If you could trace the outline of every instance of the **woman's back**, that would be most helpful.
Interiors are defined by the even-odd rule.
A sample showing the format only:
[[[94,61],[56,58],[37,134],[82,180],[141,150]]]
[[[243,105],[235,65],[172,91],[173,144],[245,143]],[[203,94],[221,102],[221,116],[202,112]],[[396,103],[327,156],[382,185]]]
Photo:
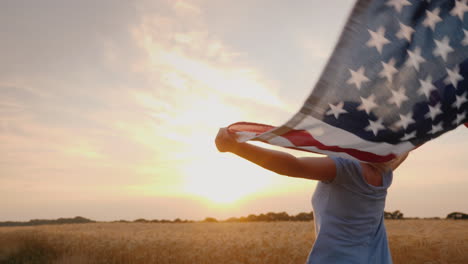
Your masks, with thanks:
[[[333,158],[336,165],[336,175],[334,180],[328,183],[318,182],[312,201],[314,211],[316,232],[316,240],[307,262],[316,264],[325,263],[392,263],[383,219],[387,188],[392,184],[392,172],[383,173],[382,186],[374,186],[366,182],[362,174],[362,168],[359,162],[340,158]]]

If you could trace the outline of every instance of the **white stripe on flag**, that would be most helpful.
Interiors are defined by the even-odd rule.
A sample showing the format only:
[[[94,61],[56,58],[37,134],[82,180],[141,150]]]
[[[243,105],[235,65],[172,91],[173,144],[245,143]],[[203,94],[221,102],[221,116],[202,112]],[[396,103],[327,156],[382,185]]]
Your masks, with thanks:
[[[351,133],[323,122],[312,117],[301,113],[296,114],[298,115],[302,115],[302,121],[294,127],[294,129],[307,131],[317,140],[323,144],[329,146],[338,146],[342,148],[350,148],[368,152],[382,156],[392,154],[400,155],[414,148],[415,146],[409,142],[404,142],[395,145],[387,143],[378,143],[365,140]],[[321,149],[320,152],[324,152]]]

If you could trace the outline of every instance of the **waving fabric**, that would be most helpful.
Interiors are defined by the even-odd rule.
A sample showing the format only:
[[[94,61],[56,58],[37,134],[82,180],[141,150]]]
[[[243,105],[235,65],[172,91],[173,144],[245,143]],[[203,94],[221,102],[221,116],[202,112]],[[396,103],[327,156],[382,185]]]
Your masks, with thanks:
[[[428,141],[434,139],[468,121],[467,75],[468,71],[468,24],[464,14],[468,11],[467,1],[434,0],[430,1],[412,0],[358,0],[348,20],[337,44],[318,82],[298,113],[281,126],[276,127],[260,124],[242,122],[229,125],[229,130],[240,135],[239,140],[258,140],[279,146],[372,162],[385,162]]]

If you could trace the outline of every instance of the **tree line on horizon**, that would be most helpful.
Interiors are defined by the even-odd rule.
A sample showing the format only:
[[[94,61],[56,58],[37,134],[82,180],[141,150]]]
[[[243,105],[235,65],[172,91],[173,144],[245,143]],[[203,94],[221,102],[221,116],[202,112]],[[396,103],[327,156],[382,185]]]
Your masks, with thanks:
[[[0,222],[0,226],[30,226],[43,225],[64,224],[73,224],[88,223],[92,223],[97,222],[80,216],[77,216],[73,218],[59,218],[54,220],[46,219],[33,219],[29,221],[25,222],[13,221]]]
[[[132,221],[124,220],[111,221],[111,222],[128,223],[188,223],[203,222],[207,223],[224,222],[263,222],[286,221],[312,221],[314,217],[312,210],[310,213],[302,212],[295,215],[290,215],[285,212],[275,213],[274,212],[262,213],[258,215],[252,214],[245,217],[233,217],[223,220],[219,220],[213,217],[207,217],[203,220],[199,221],[191,220],[183,220],[179,218],[172,220],[163,219],[161,220],[157,219],[149,220],[142,218],[137,219]],[[69,224],[75,224],[94,223],[99,222],[81,216],[77,216],[73,218],[59,218],[54,220],[44,219],[35,219],[25,222],[12,221],[0,222],[0,227],[11,226],[27,226],[46,225]],[[384,212],[384,219],[394,219],[398,220],[405,219],[421,219],[418,217],[404,218],[404,214],[401,211],[397,210],[393,212]],[[453,219],[455,220],[464,219],[468,220],[468,214],[460,212],[453,212],[448,214],[445,219]],[[441,219],[438,217],[433,217],[432,219]]]

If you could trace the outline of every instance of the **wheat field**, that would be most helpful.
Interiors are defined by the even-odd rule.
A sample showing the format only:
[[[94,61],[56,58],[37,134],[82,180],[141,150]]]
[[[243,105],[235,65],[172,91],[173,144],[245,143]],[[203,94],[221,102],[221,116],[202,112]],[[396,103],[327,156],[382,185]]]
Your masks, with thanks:
[[[90,263],[119,263],[123,264],[140,263],[267,263],[304,263],[314,240],[313,222],[257,222],[253,223],[106,223],[59,225],[28,227],[0,227],[0,263],[23,263],[27,264],[40,263],[67,264]],[[468,221],[440,220],[391,220],[386,222],[394,263],[468,263]]]

